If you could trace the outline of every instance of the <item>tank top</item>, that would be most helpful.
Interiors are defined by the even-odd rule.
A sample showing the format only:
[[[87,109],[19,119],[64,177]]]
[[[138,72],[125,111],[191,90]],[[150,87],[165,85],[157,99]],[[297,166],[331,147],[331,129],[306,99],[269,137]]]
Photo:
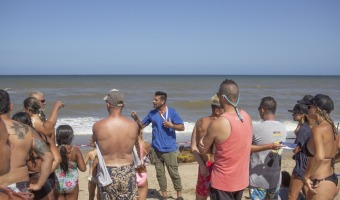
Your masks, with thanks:
[[[240,113],[244,120],[243,124],[238,117],[236,113],[225,113],[221,116],[228,120],[231,126],[231,133],[228,139],[224,141],[219,143],[215,143],[216,151],[214,156],[215,160],[212,172],[211,179],[211,183],[213,188],[229,192],[233,192],[242,190],[249,185],[249,170],[250,156],[252,140],[252,122],[250,116],[244,111],[242,109]]]

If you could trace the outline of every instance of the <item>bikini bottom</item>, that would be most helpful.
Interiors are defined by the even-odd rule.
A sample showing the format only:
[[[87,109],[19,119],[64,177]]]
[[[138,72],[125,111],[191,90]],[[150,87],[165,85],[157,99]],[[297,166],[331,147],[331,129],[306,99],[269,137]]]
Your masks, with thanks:
[[[312,181],[312,185],[313,187],[315,186],[322,181],[329,181],[333,182],[337,187],[338,185],[338,179],[335,173],[333,173],[333,174],[323,179],[314,179],[310,181]]]

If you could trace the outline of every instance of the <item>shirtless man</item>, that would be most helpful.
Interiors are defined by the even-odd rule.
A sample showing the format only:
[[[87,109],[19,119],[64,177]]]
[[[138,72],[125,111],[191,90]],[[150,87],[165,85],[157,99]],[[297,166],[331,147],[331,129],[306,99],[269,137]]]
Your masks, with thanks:
[[[0,176],[9,172],[10,170],[10,158],[11,154],[9,142],[9,134],[8,134],[6,126],[2,119],[0,118],[0,158],[0,164],[1,162],[0,169]]]
[[[201,138],[202,138],[206,135],[207,129],[211,122],[219,117],[223,113],[223,109],[216,94],[211,99],[211,107],[212,111],[211,115],[201,118],[197,121],[192,133],[191,142],[191,148],[194,156],[199,166],[196,189],[196,200],[206,200],[209,195],[210,183],[210,175],[212,168],[214,160],[213,159],[213,154],[210,150],[207,154],[200,154],[198,148],[198,144]]]
[[[9,141],[11,145],[11,149],[10,170],[9,172],[0,176],[0,187],[6,187],[10,189],[15,192],[28,192],[28,190],[40,190],[46,181],[49,175],[53,160],[53,156],[49,148],[45,143],[33,129],[27,125],[20,123],[15,121],[10,118],[10,111],[12,108],[9,95],[6,91],[0,89],[0,117],[5,124],[9,135]],[[42,161],[41,164],[41,171],[40,176],[37,183],[28,185],[29,177],[28,173],[28,169],[26,163],[29,153],[32,148],[37,154]]]
[[[122,115],[122,111],[125,101],[124,95],[119,90],[113,89],[104,98],[109,115],[109,116],[97,122],[93,126],[93,141],[97,143],[99,150],[97,148],[98,160],[101,152],[108,172],[113,182],[110,184],[100,188],[101,192],[101,199],[136,199],[137,192],[136,177],[132,154],[133,150],[133,147],[137,140],[138,130],[138,124]]]

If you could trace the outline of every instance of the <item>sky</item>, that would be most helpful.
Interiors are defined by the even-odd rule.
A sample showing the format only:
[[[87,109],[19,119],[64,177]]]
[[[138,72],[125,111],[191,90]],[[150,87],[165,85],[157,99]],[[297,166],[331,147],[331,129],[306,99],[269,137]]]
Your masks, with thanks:
[[[252,0],[218,0],[214,1],[202,0],[103,0],[99,1],[81,0],[61,0],[55,1],[35,0],[29,1],[1,0],[0,7],[0,75],[50,75],[93,74],[155,74],[206,75],[210,74],[237,75],[340,75],[340,0],[284,0]]]

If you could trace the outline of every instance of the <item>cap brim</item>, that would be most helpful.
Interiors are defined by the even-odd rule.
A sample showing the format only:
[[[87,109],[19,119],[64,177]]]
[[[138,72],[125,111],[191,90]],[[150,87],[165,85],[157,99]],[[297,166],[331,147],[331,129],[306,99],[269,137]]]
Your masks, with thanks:
[[[288,110],[288,112],[294,113],[294,110]]]
[[[102,99],[105,101],[107,101],[108,97],[109,96],[106,96]]]

